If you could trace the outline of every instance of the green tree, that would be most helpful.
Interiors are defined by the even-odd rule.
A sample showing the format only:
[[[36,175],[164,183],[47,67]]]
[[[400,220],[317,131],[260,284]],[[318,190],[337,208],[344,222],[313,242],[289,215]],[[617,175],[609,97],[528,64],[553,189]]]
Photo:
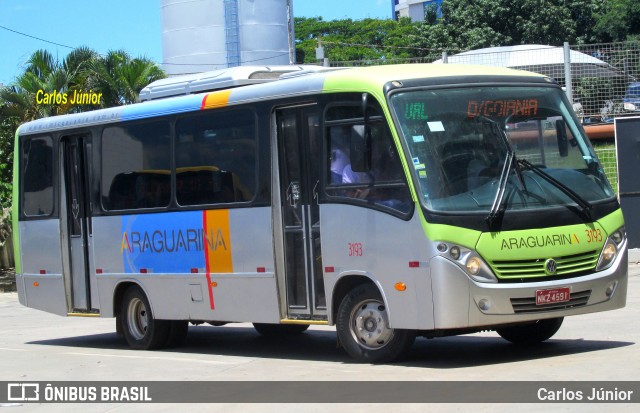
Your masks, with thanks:
[[[297,54],[304,57],[304,63],[316,63],[315,54],[315,49],[318,45],[318,39],[322,40],[322,45],[325,49],[325,56],[334,61],[342,61],[376,59],[384,58],[388,59],[416,57],[416,50],[409,37],[416,30],[416,26],[407,17],[399,21],[372,19],[356,20],[348,19],[325,21],[320,17],[312,18],[295,18],[295,31],[297,47]]]
[[[23,73],[17,77],[13,84],[0,89],[0,206],[8,206],[11,202],[11,188],[13,161],[13,146],[15,130],[22,123],[44,117],[85,111],[137,102],[140,90],[151,82],[165,77],[164,73],[155,63],[145,58],[131,58],[125,51],[111,51],[105,57],[88,48],[84,47],[72,50],[61,62],[45,50],[38,50],[33,53],[27,62]],[[44,95],[53,93],[69,95],[75,91],[82,92],[92,91],[103,94],[101,103],[93,105],[72,105],[69,101],[44,101]]]
[[[640,3],[636,0],[606,0],[595,13],[595,24],[594,31],[598,39],[603,42],[622,41],[635,37],[640,34]]]
[[[565,41],[571,41],[576,38],[576,24],[572,19],[571,11],[566,5],[566,0],[445,0],[442,5],[442,23],[448,28],[450,37],[456,39],[459,47],[468,48],[537,43],[542,44],[561,44]]]
[[[139,102],[138,94],[144,87],[152,82],[167,77],[161,68],[154,62],[146,58],[133,58],[126,52],[122,50],[108,52],[106,56],[95,56],[86,63],[82,72],[83,78],[83,87],[85,91],[91,90],[97,93],[102,93],[101,107],[110,107]]]

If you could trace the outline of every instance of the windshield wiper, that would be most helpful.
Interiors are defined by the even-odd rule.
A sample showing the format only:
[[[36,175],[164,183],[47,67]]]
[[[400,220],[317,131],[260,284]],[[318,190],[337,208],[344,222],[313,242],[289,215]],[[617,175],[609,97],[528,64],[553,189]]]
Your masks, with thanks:
[[[580,207],[587,218],[591,219],[592,204],[579,194],[564,184],[557,180],[540,168],[534,165],[525,159],[515,161],[520,165],[529,170],[530,170],[545,180],[553,185],[570,198]]]
[[[507,158],[503,166],[499,180],[497,192],[486,220],[489,226],[492,227],[497,218],[500,216],[501,208],[509,178],[515,157],[515,153],[511,151],[507,151]]]
[[[505,162],[500,176],[498,189],[488,216],[487,215],[486,221],[491,228],[498,217],[499,218],[501,214],[501,208],[503,203],[504,197],[510,174],[512,169],[515,169],[516,175],[524,191],[528,193],[522,172],[519,167],[515,152],[510,143],[507,135],[505,131],[496,121],[482,116],[476,120],[486,121],[494,131],[500,138],[507,151],[507,158]]]

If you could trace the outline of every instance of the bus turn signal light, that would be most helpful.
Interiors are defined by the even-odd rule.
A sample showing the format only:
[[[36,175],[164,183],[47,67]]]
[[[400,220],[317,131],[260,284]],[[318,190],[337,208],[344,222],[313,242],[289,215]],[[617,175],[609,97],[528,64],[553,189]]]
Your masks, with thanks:
[[[399,282],[395,284],[395,289],[399,291],[405,291],[407,287],[405,283],[401,282]]]

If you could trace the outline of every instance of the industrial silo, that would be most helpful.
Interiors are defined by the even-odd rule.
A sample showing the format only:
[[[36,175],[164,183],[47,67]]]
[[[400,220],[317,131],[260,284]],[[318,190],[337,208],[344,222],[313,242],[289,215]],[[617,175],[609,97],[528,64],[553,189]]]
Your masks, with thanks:
[[[163,66],[168,75],[195,73],[244,65],[282,65],[294,62],[292,0],[161,0],[162,28]]]

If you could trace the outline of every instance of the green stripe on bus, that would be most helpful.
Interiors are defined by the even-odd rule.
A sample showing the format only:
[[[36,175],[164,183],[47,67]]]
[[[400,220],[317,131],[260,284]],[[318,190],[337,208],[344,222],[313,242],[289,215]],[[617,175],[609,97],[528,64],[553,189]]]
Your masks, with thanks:
[[[13,178],[12,199],[12,231],[14,251],[15,270],[16,274],[21,274],[21,264],[20,245],[18,220],[19,216],[19,136],[19,128],[15,132],[14,149]]]

